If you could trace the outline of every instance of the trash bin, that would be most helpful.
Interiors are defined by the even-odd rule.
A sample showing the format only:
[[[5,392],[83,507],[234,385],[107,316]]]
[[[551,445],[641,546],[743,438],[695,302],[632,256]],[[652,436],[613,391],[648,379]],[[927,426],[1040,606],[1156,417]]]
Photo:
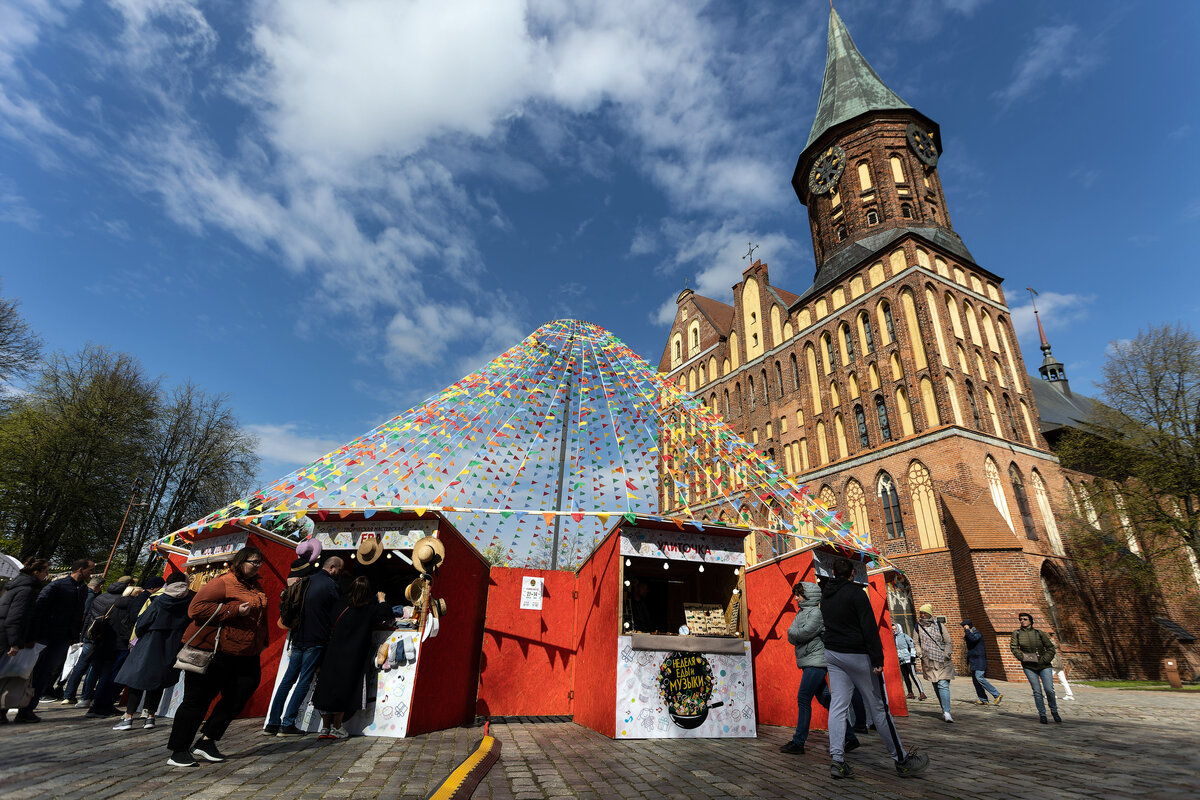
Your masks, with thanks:
[[[1169,685],[1173,688],[1182,688],[1182,683],[1179,671],[1177,660],[1172,658],[1163,659],[1163,668]]]

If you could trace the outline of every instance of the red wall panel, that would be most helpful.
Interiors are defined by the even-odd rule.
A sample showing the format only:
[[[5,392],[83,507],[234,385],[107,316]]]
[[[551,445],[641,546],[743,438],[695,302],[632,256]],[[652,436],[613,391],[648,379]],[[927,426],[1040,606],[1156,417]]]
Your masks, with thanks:
[[[499,567],[491,567],[483,641],[477,713],[489,716],[544,716],[569,714],[571,709],[568,694],[571,689],[574,650],[575,576],[572,572]],[[540,577],[545,579],[541,610],[520,609],[521,584],[524,577]]]
[[[593,553],[578,572],[577,583],[578,598],[575,611],[575,629],[576,635],[574,681],[575,698],[572,706],[575,722],[610,737],[615,736],[617,651],[619,555],[619,535],[614,531]]]
[[[268,604],[267,617],[269,644],[260,657],[262,676],[258,687],[239,716],[244,718],[267,716],[276,674],[286,641],[287,631],[282,629],[276,624],[279,614],[278,606],[281,592],[285,586],[291,563],[296,559],[295,547],[289,547],[252,533],[247,538],[248,545],[256,547],[264,553],[265,561],[259,572],[259,579],[267,596]]]
[[[432,597],[447,599],[447,613],[442,617],[439,635],[422,643],[419,653],[408,732],[410,736],[470,723],[474,719],[479,678],[481,648],[488,590],[488,565],[479,555],[446,521],[440,524],[439,536],[446,548],[445,560],[433,583]]]

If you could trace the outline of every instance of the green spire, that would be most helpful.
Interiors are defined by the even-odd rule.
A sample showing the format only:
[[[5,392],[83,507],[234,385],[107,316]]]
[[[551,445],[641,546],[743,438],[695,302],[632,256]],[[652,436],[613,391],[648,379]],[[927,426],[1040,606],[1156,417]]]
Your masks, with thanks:
[[[837,12],[831,8],[829,22],[827,59],[817,112],[805,148],[809,147],[828,130],[836,125],[873,110],[894,109],[907,109],[912,108],[887,87],[858,50]]]

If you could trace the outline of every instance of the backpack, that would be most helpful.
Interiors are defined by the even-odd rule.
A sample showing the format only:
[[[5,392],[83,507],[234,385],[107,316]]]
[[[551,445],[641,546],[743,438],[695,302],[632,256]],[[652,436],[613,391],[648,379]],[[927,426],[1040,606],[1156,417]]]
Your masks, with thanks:
[[[290,630],[295,630],[299,625],[302,619],[304,604],[310,578],[306,577],[285,587],[281,593],[279,611],[281,625]]]
[[[110,616],[115,606],[115,602],[102,616],[94,617],[88,626],[84,633],[84,637],[90,641],[97,642],[103,637],[105,633],[110,627]]]

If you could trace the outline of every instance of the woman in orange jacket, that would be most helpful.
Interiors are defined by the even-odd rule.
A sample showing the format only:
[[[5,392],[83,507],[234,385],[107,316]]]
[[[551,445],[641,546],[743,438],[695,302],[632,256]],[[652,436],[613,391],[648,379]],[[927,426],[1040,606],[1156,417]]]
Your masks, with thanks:
[[[216,745],[230,723],[244,707],[257,688],[261,678],[259,655],[268,643],[267,598],[257,577],[265,556],[256,548],[248,546],[237,552],[231,562],[229,571],[213,579],[200,589],[189,605],[188,613],[191,623],[183,634],[183,641],[198,649],[216,651],[205,674],[186,672],[183,699],[175,715],[168,744],[171,754],[167,765],[181,767],[198,766],[193,754],[214,762],[225,761]],[[219,699],[205,721],[205,712],[219,695]],[[193,745],[197,730],[202,735]]]

